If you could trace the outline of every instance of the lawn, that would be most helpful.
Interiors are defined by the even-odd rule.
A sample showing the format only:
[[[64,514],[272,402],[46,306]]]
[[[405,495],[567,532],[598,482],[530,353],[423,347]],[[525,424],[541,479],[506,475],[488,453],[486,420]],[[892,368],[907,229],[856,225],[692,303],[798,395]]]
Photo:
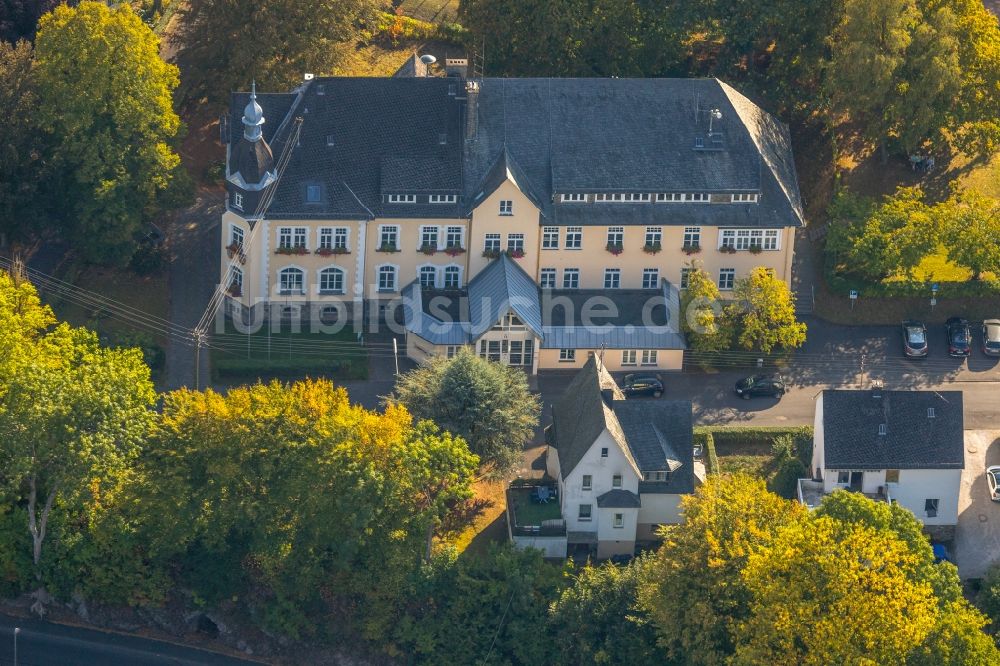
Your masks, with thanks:
[[[292,379],[306,376],[342,379],[368,379],[368,353],[365,347],[357,342],[356,335],[349,326],[336,333],[293,333],[287,330],[272,331],[265,325],[257,332],[249,335],[235,331],[228,322],[225,332],[212,334],[210,340],[213,375],[219,379],[253,380],[260,378],[273,378]]]
[[[431,22],[454,22],[457,16],[459,0],[403,0],[401,6],[404,14],[410,17]]]
[[[504,514],[506,507],[506,481],[500,480],[480,479],[473,484],[473,498],[454,510],[448,524],[439,529],[439,543],[453,547],[459,552],[483,552],[489,543],[506,541],[507,535],[504,523]]]
[[[558,498],[552,498],[547,503],[541,504],[532,502],[531,497],[534,491],[534,487],[526,487],[522,488],[511,488],[509,492],[510,500],[513,504],[514,524],[521,527],[528,526],[541,526],[543,521],[561,519],[561,513]]]

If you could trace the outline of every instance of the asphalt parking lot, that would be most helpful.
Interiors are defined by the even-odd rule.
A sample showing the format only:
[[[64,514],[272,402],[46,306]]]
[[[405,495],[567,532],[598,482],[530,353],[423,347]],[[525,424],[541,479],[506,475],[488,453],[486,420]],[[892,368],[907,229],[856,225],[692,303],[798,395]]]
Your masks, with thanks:
[[[962,579],[981,578],[993,562],[1000,561],[1000,504],[990,500],[985,475],[986,466],[1000,464],[1000,430],[970,430],[965,432],[966,455],[959,500],[959,514],[953,549],[953,556]]]

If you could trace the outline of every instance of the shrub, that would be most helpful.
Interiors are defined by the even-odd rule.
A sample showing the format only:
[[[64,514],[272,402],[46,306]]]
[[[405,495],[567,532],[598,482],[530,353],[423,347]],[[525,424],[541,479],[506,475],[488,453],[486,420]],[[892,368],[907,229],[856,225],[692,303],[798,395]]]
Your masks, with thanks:
[[[706,467],[708,473],[714,475],[720,474],[720,468],[713,435],[710,431],[702,434],[704,438],[704,444]]]
[[[809,473],[807,467],[797,457],[787,457],[781,460],[778,470],[769,485],[771,491],[787,499],[795,499],[797,495],[797,481],[801,478],[807,477]],[[786,439],[791,444],[791,437],[783,437],[782,440]]]
[[[982,580],[980,590],[976,597],[976,605],[993,621],[989,629],[995,634],[1000,632],[1000,562],[991,566]]]

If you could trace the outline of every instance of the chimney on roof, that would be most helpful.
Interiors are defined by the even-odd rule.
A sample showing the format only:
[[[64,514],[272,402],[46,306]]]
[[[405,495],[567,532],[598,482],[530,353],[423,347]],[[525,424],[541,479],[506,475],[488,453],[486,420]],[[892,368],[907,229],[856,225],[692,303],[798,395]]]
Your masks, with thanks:
[[[478,124],[478,98],[480,85],[478,81],[471,81],[466,81],[465,87],[467,100],[466,107],[465,140],[470,141],[475,140],[477,134]]]
[[[452,77],[466,78],[468,71],[468,58],[445,58],[445,71],[447,76]]]

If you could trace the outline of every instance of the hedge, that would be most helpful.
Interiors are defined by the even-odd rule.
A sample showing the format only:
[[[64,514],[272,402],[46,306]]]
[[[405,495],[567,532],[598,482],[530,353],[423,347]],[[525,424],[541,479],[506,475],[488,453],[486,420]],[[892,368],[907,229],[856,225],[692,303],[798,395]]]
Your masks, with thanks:
[[[700,431],[696,429],[693,436],[693,443],[696,445],[701,445],[704,453],[706,468],[708,474],[716,475],[720,473],[720,468],[717,455],[713,436],[711,432],[707,431]]]

